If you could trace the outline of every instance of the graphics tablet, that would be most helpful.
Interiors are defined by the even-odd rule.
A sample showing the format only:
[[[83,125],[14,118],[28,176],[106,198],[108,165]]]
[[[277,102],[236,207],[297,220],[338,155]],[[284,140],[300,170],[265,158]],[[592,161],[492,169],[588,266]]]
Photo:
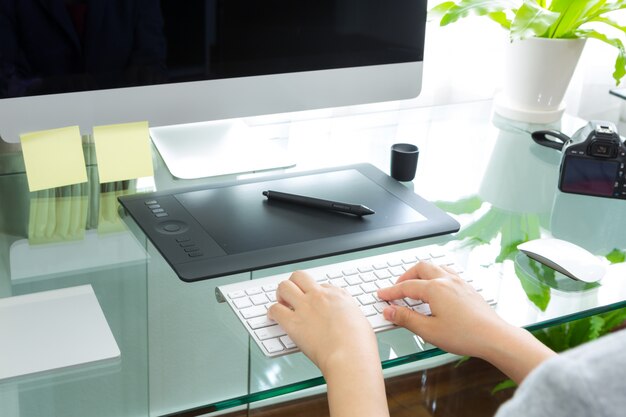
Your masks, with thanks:
[[[359,164],[349,166],[304,172],[298,172],[171,191],[140,194],[119,197],[119,201],[182,280],[189,282],[286,264],[449,233],[459,231],[459,224],[447,214],[370,164]],[[262,194],[266,189],[330,200],[365,205],[376,213],[361,217],[350,214],[328,211],[266,199]]]

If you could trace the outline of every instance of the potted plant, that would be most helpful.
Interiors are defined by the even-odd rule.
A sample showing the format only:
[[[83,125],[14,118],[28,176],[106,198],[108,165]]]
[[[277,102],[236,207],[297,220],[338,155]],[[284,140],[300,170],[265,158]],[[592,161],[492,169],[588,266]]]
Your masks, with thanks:
[[[587,39],[592,38],[606,43],[618,49],[613,75],[617,86],[626,72],[626,50],[621,39],[611,36],[612,32],[618,35],[626,32],[626,28],[612,19],[614,12],[626,8],[626,0],[456,0],[443,2],[429,11],[430,18],[438,19],[442,27],[471,15],[484,16],[494,21],[509,32],[510,44],[508,49],[503,91],[495,98],[495,111],[507,118],[534,123],[548,123],[559,120],[565,108],[563,98]]]

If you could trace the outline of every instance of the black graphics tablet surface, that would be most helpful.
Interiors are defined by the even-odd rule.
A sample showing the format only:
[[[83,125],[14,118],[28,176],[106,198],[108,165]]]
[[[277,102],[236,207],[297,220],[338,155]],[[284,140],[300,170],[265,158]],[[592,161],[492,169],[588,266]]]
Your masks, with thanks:
[[[290,173],[260,178],[164,192],[159,192],[119,197],[121,204],[144,232],[181,279],[188,282],[254,270],[449,233],[459,231],[459,224],[447,214],[370,164],[359,164],[349,166],[305,172]],[[266,189],[367,206],[376,213],[362,217],[344,213],[328,211],[267,199],[262,194]]]

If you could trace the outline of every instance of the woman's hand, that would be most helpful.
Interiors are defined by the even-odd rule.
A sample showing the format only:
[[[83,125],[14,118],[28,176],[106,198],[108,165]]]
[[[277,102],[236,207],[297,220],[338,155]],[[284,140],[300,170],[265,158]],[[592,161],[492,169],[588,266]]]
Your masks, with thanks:
[[[480,356],[484,354],[485,345],[490,343],[492,335],[507,325],[472,287],[453,272],[428,262],[421,262],[415,265],[399,278],[395,286],[378,290],[379,298],[390,301],[407,297],[429,303],[432,315],[427,316],[403,307],[391,306],[384,311],[385,318],[420,335],[423,339],[449,352],[463,355]]]
[[[525,330],[511,325],[502,320],[474,289],[453,272],[430,263],[420,262],[410,269],[398,279],[396,285],[378,291],[379,298],[390,301],[408,297],[429,303],[431,316],[420,314],[405,307],[391,306],[385,309],[384,314],[386,319],[419,335],[425,340],[448,352],[464,355],[480,357],[490,362],[519,384],[532,369],[555,353],[543,345]]]
[[[268,312],[268,316],[279,323],[301,350],[319,367],[327,382],[330,413],[333,417],[355,416],[366,417],[384,417],[389,415],[387,406],[384,382],[376,338],[369,323],[353,299],[345,290],[328,285],[319,285],[306,273],[298,271],[279,285],[277,292],[277,303],[271,306]]]
[[[367,359],[379,361],[376,338],[370,325],[350,295],[342,289],[328,285],[319,285],[307,274],[301,271],[295,271],[289,279],[280,283],[277,292],[277,303],[270,307],[268,316],[279,323],[299,348],[325,373],[333,364],[346,360],[353,360],[362,355],[366,355]]]

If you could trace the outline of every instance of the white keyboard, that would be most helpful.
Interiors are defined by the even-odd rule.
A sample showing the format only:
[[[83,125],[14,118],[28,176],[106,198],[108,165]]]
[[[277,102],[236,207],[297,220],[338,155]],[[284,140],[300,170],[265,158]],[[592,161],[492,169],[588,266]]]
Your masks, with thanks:
[[[327,283],[343,288],[350,293],[376,332],[396,328],[394,324],[384,319],[382,312],[389,303],[378,298],[375,292],[380,288],[391,286],[396,282],[397,278],[418,261],[427,261],[450,267],[482,293],[482,288],[463,272],[463,266],[456,262],[452,255],[439,246],[429,246],[332,264],[305,270],[319,283]],[[270,358],[300,351],[282,328],[278,324],[267,317],[267,310],[276,300],[276,290],[279,283],[289,278],[291,273],[287,273],[220,286],[215,289],[218,301],[227,303],[234,311],[238,318],[264,354]],[[393,303],[408,307],[422,314],[430,314],[429,306],[421,301],[406,298]],[[496,301],[483,294],[489,304],[495,305]]]

